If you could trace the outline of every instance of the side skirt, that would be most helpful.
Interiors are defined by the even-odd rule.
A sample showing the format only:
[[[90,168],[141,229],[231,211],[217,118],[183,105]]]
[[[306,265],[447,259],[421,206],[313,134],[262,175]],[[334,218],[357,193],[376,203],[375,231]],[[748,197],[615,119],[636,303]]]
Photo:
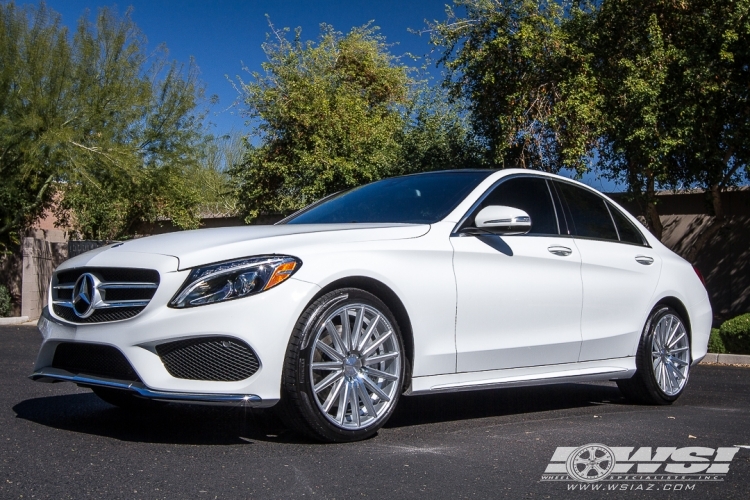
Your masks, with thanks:
[[[412,378],[410,388],[403,394],[412,395],[446,392],[452,392],[499,388],[576,382],[610,380],[631,378],[634,374],[636,369],[634,357],[626,357],[613,359],[562,364],[475,372],[468,372]]]

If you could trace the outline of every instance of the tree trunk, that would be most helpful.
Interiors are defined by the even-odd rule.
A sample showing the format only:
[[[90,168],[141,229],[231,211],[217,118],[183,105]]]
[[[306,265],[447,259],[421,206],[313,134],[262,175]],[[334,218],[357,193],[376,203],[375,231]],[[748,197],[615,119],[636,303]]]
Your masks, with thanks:
[[[656,205],[655,192],[655,183],[653,174],[649,174],[647,184],[646,201],[647,199],[646,216],[647,220],[649,223],[649,228],[654,235],[661,241],[663,233],[663,228]]]
[[[711,191],[712,204],[715,216],[717,221],[722,222],[724,221],[724,217],[723,206],[721,198],[721,188],[719,184],[714,184],[711,188],[710,193]]]
[[[721,199],[721,185],[717,183],[711,186],[710,190],[714,215],[713,219],[705,229],[701,233],[691,247],[691,249],[685,257],[692,263],[696,261],[698,256],[707,243],[716,236],[723,227],[726,221],[723,209],[723,205]]]

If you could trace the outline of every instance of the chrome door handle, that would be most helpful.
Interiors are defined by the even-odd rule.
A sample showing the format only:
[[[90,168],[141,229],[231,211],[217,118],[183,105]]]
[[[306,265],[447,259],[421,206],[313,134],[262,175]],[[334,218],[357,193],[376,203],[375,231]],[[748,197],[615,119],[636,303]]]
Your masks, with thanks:
[[[636,255],[635,260],[639,263],[645,265],[649,265],[653,264],[654,260],[652,257],[641,255]]]
[[[569,256],[572,252],[573,251],[569,248],[564,246],[550,246],[549,248],[548,246],[548,251],[553,254],[560,256]]]

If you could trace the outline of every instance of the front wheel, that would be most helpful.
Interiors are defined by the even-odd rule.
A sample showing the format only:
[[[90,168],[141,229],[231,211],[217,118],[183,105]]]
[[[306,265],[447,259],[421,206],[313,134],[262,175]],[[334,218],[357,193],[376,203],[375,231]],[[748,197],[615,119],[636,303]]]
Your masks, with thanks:
[[[332,442],[344,442],[365,439],[382,427],[391,415],[398,401],[404,376],[404,351],[398,324],[387,306],[375,296],[363,290],[348,288],[328,293],[311,304],[300,318],[290,340],[285,363],[281,406],[283,419],[295,429],[316,440]]]
[[[683,392],[688,380],[691,358],[689,336],[683,319],[675,310],[667,306],[657,306],[647,321],[636,355],[636,374],[630,379],[617,381],[618,386],[627,398],[640,403],[663,405],[673,403]]]

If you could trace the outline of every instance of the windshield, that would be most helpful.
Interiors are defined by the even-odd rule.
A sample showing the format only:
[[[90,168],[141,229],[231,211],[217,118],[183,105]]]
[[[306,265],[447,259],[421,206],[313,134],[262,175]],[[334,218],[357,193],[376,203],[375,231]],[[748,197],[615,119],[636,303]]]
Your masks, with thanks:
[[[434,223],[448,215],[468,193],[494,171],[488,170],[466,170],[425,173],[386,179],[338,193],[292,217],[286,224],[353,223]]]

